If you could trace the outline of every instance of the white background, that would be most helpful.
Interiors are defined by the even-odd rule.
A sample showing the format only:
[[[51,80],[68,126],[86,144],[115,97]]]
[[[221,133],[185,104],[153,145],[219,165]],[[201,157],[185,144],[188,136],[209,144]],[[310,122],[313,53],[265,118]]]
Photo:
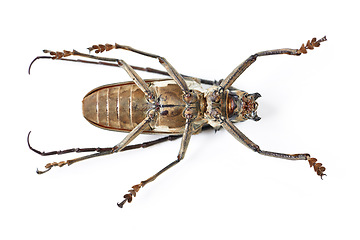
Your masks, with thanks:
[[[356,1],[280,1],[81,1],[6,1],[1,8],[1,149],[1,212],[0,239],[253,239],[359,239],[359,156],[359,86],[358,61],[359,20]],[[75,147],[110,147],[121,141],[125,134],[101,130],[90,125],[82,117],[81,100],[86,93],[97,86],[130,79],[122,69],[39,59],[33,66],[32,75],[27,75],[27,68],[34,57],[44,55],[41,49],[86,51],[92,44],[117,42],[166,57],[179,72],[212,80],[224,78],[241,62],[255,52],[279,48],[299,48],[301,44],[314,37],[322,38],[325,34],[329,40],[313,51],[299,57],[287,56],[272,56],[260,58],[235,82],[235,86],[249,92],[260,92],[263,97],[259,99],[259,122],[251,121],[237,124],[238,128],[263,149],[288,153],[310,153],[325,165],[328,176],[321,180],[305,161],[292,162],[258,155],[240,144],[225,131],[204,133],[193,137],[184,161],[141,190],[133,202],[120,209],[115,205],[132,186],[152,175],[176,158],[180,144],[179,140],[140,150],[135,150],[54,169],[39,177],[35,172],[36,168],[43,169],[47,162],[60,161],[80,156],[76,154],[42,157],[30,151],[26,142],[27,133],[32,130],[31,145],[43,151],[57,150]],[[126,60],[129,64],[161,68],[157,61],[116,49],[107,55]],[[135,142],[150,141],[155,136],[140,136]],[[140,73],[145,79],[151,75]]]

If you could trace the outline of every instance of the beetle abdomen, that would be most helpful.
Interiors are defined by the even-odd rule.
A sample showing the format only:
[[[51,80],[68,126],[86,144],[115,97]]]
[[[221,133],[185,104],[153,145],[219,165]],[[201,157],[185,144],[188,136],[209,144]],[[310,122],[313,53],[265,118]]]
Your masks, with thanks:
[[[131,83],[127,84],[122,83],[103,86],[95,89],[86,95],[83,100],[83,115],[89,122],[99,127],[111,130],[120,131],[130,131],[146,117],[147,111],[150,107],[146,100],[142,91],[134,84]]]
[[[186,120],[183,113],[186,108],[186,104],[183,100],[183,94],[179,86],[171,79],[153,79],[147,81],[157,97],[157,104],[152,104],[147,101],[145,95],[134,82],[127,82],[111,84],[99,87],[89,92],[83,99],[83,115],[91,124],[104,129],[116,131],[129,132],[147,117],[148,111],[155,108],[157,114],[144,133],[161,134],[181,134],[183,133]],[[199,84],[192,79],[186,79],[188,84],[192,90],[196,91],[199,96],[202,100],[192,106],[201,114],[204,110],[204,100],[201,93],[201,88]],[[197,129],[205,123],[201,120],[195,124],[194,129]]]

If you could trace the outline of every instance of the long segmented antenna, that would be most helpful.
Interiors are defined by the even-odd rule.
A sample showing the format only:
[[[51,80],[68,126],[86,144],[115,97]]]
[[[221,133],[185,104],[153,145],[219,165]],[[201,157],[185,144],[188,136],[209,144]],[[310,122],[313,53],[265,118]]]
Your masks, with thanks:
[[[52,151],[46,152],[37,150],[30,145],[29,136],[30,138],[31,130],[28,134],[27,139],[27,143],[29,148],[34,152],[42,156],[59,155],[70,153],[74,153],[93,152],[99,152],[108,151],[112,149],[111,147],[105,148],[99,148],[101,147],[93,148],[73,148],[64,150]]]
[[[34,59],[33,60],[30,64],[28,69],[28,73],[30,76],[30,71],[33,64],[36,60],[41,59],[52,59],[52,57],[50,56],[39,56]]]

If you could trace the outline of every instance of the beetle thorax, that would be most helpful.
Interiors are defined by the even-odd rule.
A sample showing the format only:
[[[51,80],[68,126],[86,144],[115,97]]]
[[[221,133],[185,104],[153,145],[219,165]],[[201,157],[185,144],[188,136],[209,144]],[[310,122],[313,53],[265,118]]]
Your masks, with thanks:
[[[220,87],[218,86],[212,86],[211,88],[207,89],[204,95],[207,104],[205,114],[204,112],[204,117],[212,127],[217,128],[221,126],[220,119],[223,115],[223,117],[227,117],[227,112],[226,107],[227,97],[228,95],[226,90],[226,92],[222,91]]]
[[[204,95],[207,103],[206,110],[204,116],[207,120],[210,125],[215,128],[219,128],[221,124],[223,118],[227,118],[234,122],[239,122],[251,119],[257,121],[261,119],[258,117],[257,112],[258,103],[255,100],[261,96],[259,93],[249,94],[247,92],[235,89],[227,90],[223,91],[220,86],[213,86],[206,91]]]

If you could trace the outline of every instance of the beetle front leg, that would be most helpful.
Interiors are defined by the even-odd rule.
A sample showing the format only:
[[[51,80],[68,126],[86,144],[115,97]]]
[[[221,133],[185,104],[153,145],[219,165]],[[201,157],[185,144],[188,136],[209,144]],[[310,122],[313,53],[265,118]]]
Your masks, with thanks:
[[[310,39],[307,43],[305,47],[304,43],[299,49],[293,49],[287,48],[271,50],[259,52],[251,56],[243,62],[230,73],[225,79],[225,80],[220,83],[220,88],[221,86],[224,90],[229,88],[242,73],[252,64],[256,61],[257,57],[273,55],[284,54],[299,56],[299,55],[307,53],[307,49],[314,49],[314,47],[319,47],[321,42],[323,42],[327,40],[325,35],[324,37],[318,40],[317,41],[314,37],[310,42]]]
[[[229,119],[224,119],[226,118],[221,117],[221,126],[225,129],[236,139],[240,142],[254,151],[262,155],[285,159],[290,160],[306,160],[309,162],[310,166],[314,168],[315,172],[322,178],[324,175],[325,167],[323,167],[321,163],[316,163],[317,159],[316,158],[312,158],[311,159],[310,154],[304,153],[306,154],[287,154],[267,151],[261,150],[260,147],[253,142],[242,133]]]

